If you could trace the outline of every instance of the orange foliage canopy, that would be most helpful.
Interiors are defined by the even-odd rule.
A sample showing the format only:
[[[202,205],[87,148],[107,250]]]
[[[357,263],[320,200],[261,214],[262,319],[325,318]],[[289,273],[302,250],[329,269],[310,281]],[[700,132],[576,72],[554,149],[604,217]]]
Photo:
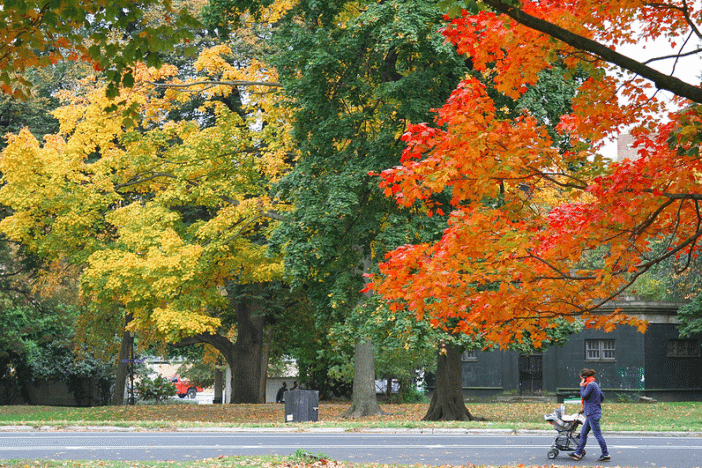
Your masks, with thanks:
[[[437,114],[435,125],[413,124],[403,138],[408,143],[400,165],[381,173],[381,187],[402,206],[423,205],[431,212],[450,211],[449,225],[438,242],[403,246],[389,254],[370,286],[390,301],[392,309],[407,308],[431,319],[434,325],[482,336],[501,346],[520,340],[525,332],[538,344],[556,317],[582,318],[587,326],[610,330],[623,322],[645,330],[645,322],[616,312],[607,316],[595,312],[599,306],[622,293],[641,274],[668,256],[694,256],[702,230],[699,144],[700,106],[679,97],[664,102],[654,88],[676,89],[652,75],[656,85],[647,79],[647,66],[633,74],[627,61],[604,59],[589,46],[605,44],[611,49],[645,38],[664,38],[698,32],[693,22],[701,13],[682,1],[653,5],[641,1],[549,0],[510,2],[522,5],[519,9],[491,0],[482,2],[511,15],[483,11],[453,19],[443,32],[463,54],[470,56],[476,69],[501,93],[515,99],[538,80],[540,72],[560,64],[568,73],[580,67],[589,73],[573,101],[573,112],[561,120],[557,130],[570,138],[572,151],[558,151],[542,124],[525,112],[515,114],[496,107],[483,82],[471,76],[461,83]],[[616,136],[623,128],[633,128],[638,159],[612,163],[598,154],[605,138]],[[539,20],[540,32],[516,21],[513,17]],[[451,194],[450,208],[437,205],[437,193]],[[566,44],[551,36],[564,30],[576,38]]]

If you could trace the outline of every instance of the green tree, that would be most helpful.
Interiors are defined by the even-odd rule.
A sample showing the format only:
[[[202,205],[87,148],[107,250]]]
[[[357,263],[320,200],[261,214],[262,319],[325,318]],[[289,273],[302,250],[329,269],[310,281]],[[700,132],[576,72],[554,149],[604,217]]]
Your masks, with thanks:
[[[38,257],[4,237],[0,237],[0,320],[3,324],[3,332],[0,336],[0,375],[5,391],[0,397],[3,404],[11,404],[19,399],[32,404],[29,387],[39,380],[55,380],[64,382],[73,393],[75,405],[87,404],[85,382],[90,379],[97,384],[99,392],[98,402],[108,401],[113,380],[111,374],[113,368],[87,349],[76,339],[75,324],[81,312],[81,307],[77,300],[76,278],[69,269],[43,264]]]
[[[112,368],[78,345],[74,339],[74,324],[79,312],[75,308],[46,301],[39,303],[11,306],[5,301],[4,307],[0,312],[4,326],[4,332],[0,340],[0,379],[4,384],[6,393],[0,397],[3,404],[11,404],[19,397],[28,404],[41,403],[31,399],[29,387],[40,380],[54,380],[64,382],[73,393],[75,404],[81,406],[88,404],[85,383],[89,379],[94,380],[100,393],[98,401],[104,404],[108,402],[113,383]]]
[[[402,146],[400,139],[407,121],[426,118],[430,109],[443,99],[468,68],[437,34],[442,14],[433,2],[404,1],[364,2],[331,1],[322,3],[300,2],[273,36],[279,52],[272,61],[295,111],[293,133],[299,155],[292,172],[278,184],[279,197],[293,202],[295,210],[276,232],[276,239],[285,255],[286,270],[294,287],[305,288],[319,314],[343,323],[349,315],[363,311],[366,300],[361,291],[365,276],[384,253],[378,242],[386,231],[398,229],[394,236],[412,241],[424,216],[412,211],[404,211],[388,204],[367,173],[398,164]],[[379,411],[372,386],[373,373],[369,376],[354,375],[355,379],[364,378],[365,397],[356,393],[348,416],[361,416]],[[370,338],[357,329],[358,341],[365,342]],[[373,352],[364,354],[372,359]]]
[[[428,322],[419,321],[414,314],[403,312],[391,312],[378,296],[370,298],[365,307],[352,314],[344,321],[332,325],[329,336],[334,348],[336,358],[330,369],[336,377],[349,381],[353,380],[353,365],[355,344],[359,334],[369,337],[375,348],[375,378],[387,380],[397,379],[400,384],[400,394],[398,398],[416,398],[414,383],[418,371],[434,370],[436,363],[436,344],[444,332],[432,328]],[[390,393],[391,386],[386,386],[387,397],[393,397]]]

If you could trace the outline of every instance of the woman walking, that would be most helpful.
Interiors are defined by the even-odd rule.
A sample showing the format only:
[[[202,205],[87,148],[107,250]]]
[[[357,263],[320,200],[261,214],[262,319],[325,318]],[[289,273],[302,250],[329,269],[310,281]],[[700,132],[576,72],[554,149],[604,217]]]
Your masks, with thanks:
[[[595,380],[595,371],[592,369],[583,369],[580,373],[580,392],[583,404],[583,409],[586,419],[581,430],[579,443],[575,451],[568,454],[573,460],[580,460],[583,456],[584,448],[587,442],[587,437],[591,428],[600,446],[602,454],[596,461],[609,461],[610,459],[606,443],[602,435],[600,425],[600,421],[602,414],[601,404],[605,397],[601,389]]]

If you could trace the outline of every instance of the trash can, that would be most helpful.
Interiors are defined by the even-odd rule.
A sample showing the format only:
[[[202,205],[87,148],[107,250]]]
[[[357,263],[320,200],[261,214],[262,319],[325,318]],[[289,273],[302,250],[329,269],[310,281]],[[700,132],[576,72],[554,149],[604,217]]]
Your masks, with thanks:
[[[296,389],[285,392],[285,422],[293,422],[318,421],[318,391],[314,390],[304,390]]]

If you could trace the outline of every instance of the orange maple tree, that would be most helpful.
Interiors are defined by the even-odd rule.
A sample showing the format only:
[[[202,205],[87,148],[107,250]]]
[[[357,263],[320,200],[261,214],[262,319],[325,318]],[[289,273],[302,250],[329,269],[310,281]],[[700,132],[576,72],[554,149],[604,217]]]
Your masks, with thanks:
[[[582,318],[586,326],[611,330],[623,322],[645,330],[645,321],[616,312],[605,315],[597,312],[598,307],[622,294],[650,267],[674,254],[683,260],[695,257],[702,232],[700,165],[700,88],[662,73],[615,51],[618,47],[647,39],[666,40],[675,49],[675,37],[701,36],[694,20],[701,16],[697,6],[683,0],[669,2],[570,0],[510,1],[484,0],[450,21],[443,33],[462,53],[470,57],[479,78],[471,77],[461,82],[431,124],[414,124],[403,137],[407,145],[401,165],[381,172],[381,187],[402,206],[423,206],[432,213],[450,213],[448,226],[438,242],[402,246],[389,254],[369,287],[384,295],[394,309],[409,308],[439,327],[481,335],[499,346],[521,340],[525,333],[538,345],[557,317]],[[487,85],[507,98],[516,99],[538,80],[541,72],[557,66],[573,77],[579,69],[587,72],[572,103],[573,112],[563,117],[556,129],[570,140],[570,150],[562,151],[553,143],[543,123],[527,113],[498,108]],[[634,135],[637,158],[614,162],[600,155],[605,141],[626,129]],[[450,206],[440,206],[438,193],[450,194]],[[673,92],[673,99],[663,99],[657,88]]]

